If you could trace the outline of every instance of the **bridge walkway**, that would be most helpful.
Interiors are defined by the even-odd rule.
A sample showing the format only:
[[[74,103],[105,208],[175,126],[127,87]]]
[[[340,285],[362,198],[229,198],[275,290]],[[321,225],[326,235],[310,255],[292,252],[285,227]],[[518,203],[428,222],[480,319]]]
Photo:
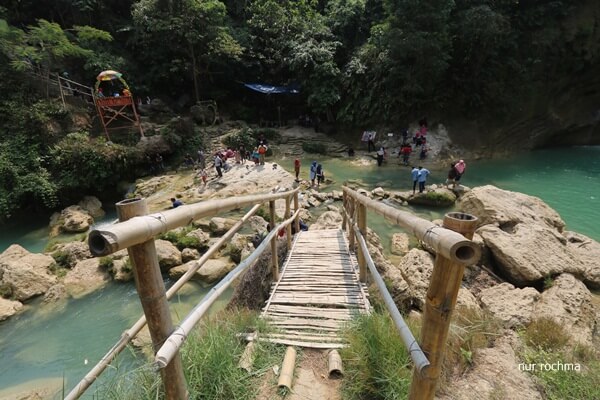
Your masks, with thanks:
[[[275,331],[262,335],[257,339],[282,344],[302,347],[331,349],[344,347],[344,340],[339,334],[342,329],[355,315],[369,313],[371,308],[366,287],[359,280],[358,264],[355,255],[350,253],[346,237],[341,229],[306,231],[297,234],[291,250],[288,254],[278,281],[273,284],[270,296],[260,318],[267,320]]]

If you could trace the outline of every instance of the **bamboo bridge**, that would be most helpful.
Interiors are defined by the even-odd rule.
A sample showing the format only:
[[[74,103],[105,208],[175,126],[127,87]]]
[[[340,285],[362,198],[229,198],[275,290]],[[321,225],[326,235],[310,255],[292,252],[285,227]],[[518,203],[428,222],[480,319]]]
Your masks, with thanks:
[[[369,198],[349,188],[344,188],[343,219],[341,228],[300,232],[299,227],[299,187],[291,191],[205,201],[150,215],[144,199],[129,199],[116,204],[120,223],[90,232],[89,247],[94,256],[104,256],[126,248],[134,267],[135,283],[145,315],[140,318],[73,389],[64,399],[77,400],[147,323],[155,351],[154,366],[161,371],[166,400],[185,400],[189,396],[179,353],[180,347],[216,299],[270,247],[273,282],[270,296],[260,316],[278,329],[274,332],[250,335],[248,350],[255,340],[273,342],[288,346],[280,377],[294,375],[285,368],[292,364],[287,356],[295,353],[292,346],[327,349],[335,349],[347,345],[339,334],[341,327],[357,315],[370,313],[367,283],[377,288],[403,342],[410,354],[414,369],[409,399],[433,399],[441,368],[451,315],[455,305],[465,266],[473,263],[479,258],[479,248],[471,242],[476,223],[476,217],[460,213],[451,213],[445,216],[443,227]],[[370,255],[367,243],[367,210],[377,213],[412,234],[436,255],[424,311],[421,338],[417,341],[404,321]],[[262,205],[269,204],[271,231],[258,247],[212,289],[178,326],[174,327],[167,302],[198,270],[204,263],[219,251]],[[157,235],[188,224],[195,220],[246,207],[252,208],[197,260],[194,264],[169,290],[165,290],[159,267],[154,240]],[[277,247],[281,230],[286,232],[285,238],[288,254],[280,270]],[[285,201],[284,216],[292,216],[277,225],[275,201]],[[298,233],[292,236],[292,224]]]

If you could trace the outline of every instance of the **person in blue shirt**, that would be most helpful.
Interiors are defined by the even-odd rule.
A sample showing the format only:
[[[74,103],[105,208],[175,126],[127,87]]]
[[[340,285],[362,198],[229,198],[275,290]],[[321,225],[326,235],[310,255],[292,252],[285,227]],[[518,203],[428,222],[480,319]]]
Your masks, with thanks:
[[[419,170],[418,168],[413,166],[412,168],[411,175],[413,182],[413,194],[415,194],[416,188],[418,181]]]
[[[418,171],[419,192],[420,194],[424,191],[427,178],[430,173],[430,171],[419,166]]]
[[[176,208],[184,204],[179,200],[175,198],[172,198],[170,199],[172,203],[172,208]]]

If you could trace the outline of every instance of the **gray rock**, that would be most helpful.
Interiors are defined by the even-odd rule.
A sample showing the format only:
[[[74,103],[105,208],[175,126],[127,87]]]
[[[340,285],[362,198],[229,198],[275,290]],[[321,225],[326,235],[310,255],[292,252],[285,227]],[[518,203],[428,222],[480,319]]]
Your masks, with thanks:
[[[23,307],[22,302],[10,300],[0,297],[0,321],[3,321],[18,313]]]
[[[62,300],[66,300],[68,296],[66,288],[63,284],[58,283],[49,288],[45,294],[43,300],[44,303],[56,303]]]
[[[409,236],[405,233],[393,233],[391,240],[391,253],[397,255],[402,255],[406,254],[409,250]]]
[[[182,250],[181,254],[183,263],[186,263],[190,261],[196,260],[200,258],[200,254],[197,249],[186,248]]]
[[[68,271],[63,282],[67,289],[68,293],[75,297],[79,297],[92,292],[104,286],[110,279],[110,277],[107,271],[100,267],[98,258],[93,258],[79,261],[74,268]]]
[[[484,308],[488,310],[497,318],[502,321],[507,328],[514,328],[526,325],[531,321],[533,315],[535,302],[539,299],[540,295],[535,289],[527,287],[522,289],[516,288],[509,283],[501,283],[501,284],[482,290],[479,295],[480,301]]]
[[[54,257],[62,253],[64,256],[66,263],[65,267],[71,268],[75,266],[78,261],[92,257],[87,243],[76,241],[78,242],[73,242],[57,244],[54,248],[54,250],[52,253]]]
[[[89,214],[94,218],[100,218],[106,214],[102,208],[102,203],[96,197],[92,196],[85,196],[78,204],[78,206],[85,210]]]
[[[331,211],[327,211],[318,218],[316,222],[310,225],[309,229],[313,230],[336,229],[341,227],[342,220],[342,216],[339,212]]]
[[[216,236],[220,236],[224,234],[235,225],[236,221],[232,219],[219,217],[215,217],[210,220],[210,231]]]
[[[155,240],[155,244],[159,263],[161,270],[164,272],[168,271],[169,269],[182,263],[181,253],[171,242],[164,240],[158,239],[160,240]]]
[[[398,268],[408,285],[411,305],[421,310],[423,310],[434,264],[434,259],[428,252],[418,249],[411,249],[400,261]]]

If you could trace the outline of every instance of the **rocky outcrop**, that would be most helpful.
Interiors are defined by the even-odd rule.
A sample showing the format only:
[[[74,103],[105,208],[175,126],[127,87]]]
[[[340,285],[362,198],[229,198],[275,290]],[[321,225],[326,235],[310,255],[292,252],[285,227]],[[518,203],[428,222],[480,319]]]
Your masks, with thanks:
[[[432,272],[433,272],[434,261],[432,256],[428,252],[418,249],[411,249],[400,261],[398,268],[408,285],[409,289],[409,294],[412,306],[422,310],[424,306]]]
[[[171,185],[177,180],[177,176],[173,175],[164,175],[160,176],[153,177],[147,180],[139,180],[136,182],[135,195],[146,198],[159,191]]]
[[[182,261],[181,252],[171,242],[164,240],[159,239],[155,241],[156,250],[160,267],[163,272],[167,271],[173,267],[179,265],[181,265]]]
[[[539,299],[540,295],[535,289],[527,287],[522,289],[516,288],[512,285],[508,283],[504,283],[482,290],[479,295],[479,299],[484,309],[488,310],[508,328],[515,328],[523,326],[529,323],[533,316],[535,302]]]
[[[439,400],[470,400],[493,399],[539,399],[543,397],[537,390],[537,386],[530,375],[519,369],[519,360],[513,348],[517,346],[513,343],[519,340],[514,333],[507,333],[507,336],[498,339],[493,347],[479,350],[474,354],[472,367],[463,375],[459,378],[451,381],[450,385],[443,390],[443,394],[435,397]]]
[[[23,308],[23,304],[20,302],[7,299],[0,297],[0,321],[3,321],[16,314]]]
[[[208,247],[208,244],[210,240],[210,235],[206,232],[201,229],[196,229],[186,234],[187,237],[193,237],[197,239],[200,247]]]
[[[85,210],[79,206],[73,205],[64,209],[59,213],[52,214],[50,224],[53,231],[57,229],[61,232],[70,233],[77,233],[86,232],[94,221],[91,215]]]
[[[98,258],[93,258],[80,261],[76,264],[74,268],[68,271],[63,283],[66,286],[68,293],[75,297],[79,297],[92,292],[104,286],[110,279],[108,272],[101,267]]]
[[[318,218],[316,222],[310,225],[309,230],[319,230],[332,229],[336,229],[341,227],[342,220],[342,216],[339,212],[331,211],[326,211]]]
[[[49,288],[45,294],[43,300],[43,302],[47,304],[50,303],[56,303],[62,300],[66,300],[68,296],[66,288],[63,284],[58,283]]]
[[[592,294],[583,283],[570,274],[562,274],[554,280],[552,287],[542,293],[533,311],[536,316],[551,317],[569,333],[574,342],[578,342],[592,347],[600,341],[600,337],[596,337],[596,341],[594,344],[594,333],[596,328],[600,326],[600,310],[596,310],[593,303]]]
[[[61,259],[60,263],[66,267],[71,268],[75,266],[78,261],[92,257],[91,253],[90,253],[88,244],[84,242],[71,242],[65,243],[57,244],[54,248],[52,255],[56,260]]]
[[[242,258],[242,254],[244,250],[249,251],[248,247],[253,245],[249,242],[249,238],[247,236],[238,234],[236,233],[231,239],[227,245],[226,252],[229,256],[233,262],[237,264],[241,262]]]
[[[102,204],[99,199],[93,196],[85,196],[78,204],[78,206],[85,210],[90,215],[94,218],[100,218],[106,214],[102,208]]]
[[[412,205],[421,205],[433,207],[448,207],[453,205],[458,197],[450,190],[445,188],[440,188],[436,187],[435,189],[429,189],[422,193],[417,193],[407,199],[407,202]]]
[[[503,190],[491,185],[474,188],[461,197],[458,203],[459,208],[463,211],[478,217],[480,225],[493,224],[498,224],[501,228],[506,227],[514,226],[520,223],[538,223],[546,225],[561,232],[565,225],[559,214],[543,202],[539,198],[520,193]]]
[[[487,225],[477,230],[491,252],[497,268],[513,282],[518,285],[533,284],[547,277],[565,272],[576,275],[594,287],[600,287],[600,263],[585,255],[581,257],[582,251],[573,251],[575,246],[568,245],[567,240],[563,235],[545,225],[535,224],[518,224],[508,231],[492,225]]]
[[[12,245],[0,255],[0,283],[6,290],[10,291],[12,297],[17,300],[24,301],[44,293],[53,285],[57,282],[57,278],[50,273],[50,268],[55,265],[54,259],[47,255],[30,253],[19,245]]]
[[[215,217],[210,220],[210,231],[216,236],[221,236],[234,226],[237,221],[233,219],[227,218]]]
[[[120,282],[128,282],[134,279],[133,268],[128,256],[124,258],[114,259],[111,267],[110,272],[112,275],[114,280]]]
[[[234,268],[235,265],[226,258],[222,258],[218,259],[211,259],[206,261],[201,267],[192,277],[192,279],[208,283],[213,283],[221,279]],[[187,272],[198,261],[191,261],[187,263],[173,268],[169,272],[169,276],[174,279],[177,279]]]
[[[393,233],[391,240],[391,253],[397,255],[402,255],[406,254],[409,250],[409,236],[405,233]]]
[[[190,261],[196,260],[200,258],[200,254],[197,249],[186,248],[182,250],[181,254],[183,263],[186,263]]]

